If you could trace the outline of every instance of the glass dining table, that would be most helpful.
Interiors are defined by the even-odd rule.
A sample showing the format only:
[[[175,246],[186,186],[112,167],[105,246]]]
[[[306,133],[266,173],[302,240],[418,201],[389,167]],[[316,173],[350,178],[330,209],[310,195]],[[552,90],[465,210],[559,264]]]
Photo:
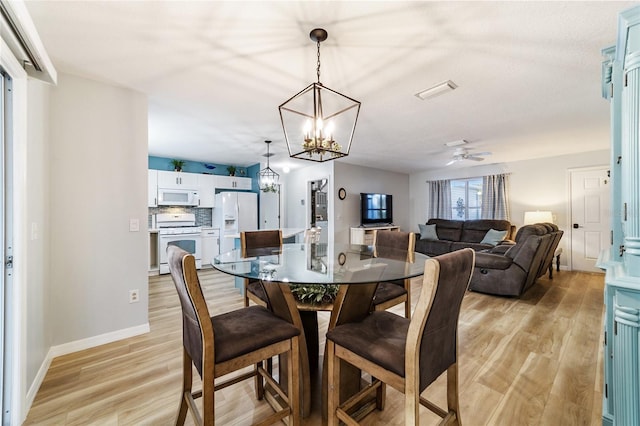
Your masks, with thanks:
[[[318,365],[318,341],[317,310],[330,310],[329,330],[342,323],[360,320],[370,312],[377,283],[387,281],[396,281],[419,276],[424,273],[426,255],[393,248],[361,245],[314,243],[290,243],[277,247],[256,249],[243,256],[240,248],[221,254],[214,259],[212,266],[219,271],[238,277],[260,281],[269,300],[269,307],[278,315],[290,321],[304,330],[307,353],[301,355],[301,359],[307,359],[309,368],[303,368],[303,386],[309,386],[308,376]],[[303,285],[339,285],[338,294],[331,303],[302,303],[293,296],[290,288],[292,284]],[[353,381],[342,381],[346,387],[340,394],[346,397],[357,392],[360,387],[359,370],[353,370]],[[304,393],[306,415],[309,410],[309,395]]]

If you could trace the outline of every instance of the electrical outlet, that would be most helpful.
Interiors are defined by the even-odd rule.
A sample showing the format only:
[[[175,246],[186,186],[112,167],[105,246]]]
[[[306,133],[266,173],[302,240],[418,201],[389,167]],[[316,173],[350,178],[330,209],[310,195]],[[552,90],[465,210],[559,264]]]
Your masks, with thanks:
[[[131,289],[133,290],[129,290],[129,303],[135,303],[139,302],[139,290],[137,289]]]

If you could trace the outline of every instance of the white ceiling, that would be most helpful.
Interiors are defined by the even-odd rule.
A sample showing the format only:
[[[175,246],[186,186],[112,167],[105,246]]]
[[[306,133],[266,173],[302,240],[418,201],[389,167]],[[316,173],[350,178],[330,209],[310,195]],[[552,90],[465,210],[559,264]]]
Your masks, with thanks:
[[[638,2],[437,2],[359,1],[355,2],[131,1],[27,1],[26,4],[56,70],[111,83],[145,93],[149,100],[149,155],[245,166],[264,161],[265,139],[271,139],[271,168],[309,166],[309,161],[289,159],[277,106],[316,79],[316,44],[309,39],[309,31],[317,26],[328,30],[329,39],[321,45],[321,81],[329,87],[363,102],[350,156],[338,161],[407,173],[444,167],[454,152],[443,144],[460,139],[468,139],[471,152],[488,151],[494,153],[482,163],[462,161],[448,167],[460,167],[606,149],[609,143],[609,104],[600,97],[601,49],[615,42],[618,13]],[[423,102],[413,94],[450,78],[459,86],[455,91]]]

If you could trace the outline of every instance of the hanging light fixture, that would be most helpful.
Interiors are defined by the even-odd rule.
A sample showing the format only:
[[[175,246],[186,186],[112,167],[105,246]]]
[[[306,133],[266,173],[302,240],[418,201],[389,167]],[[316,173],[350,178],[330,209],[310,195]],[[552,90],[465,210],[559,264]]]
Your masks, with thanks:
[[[267,157],[267,167],[261,170],[257,174],[257,178],[258,176],[260,190],[264,192],[272,192],[277,193],[279,189],[279,174],[272,170],[269,165],[269,157],[274,154],[270,154],[269,148],[271,143],[270,139],[265,141],[267,145],[267,154],[264,156]]]
[[[310,38],[317,43],[317,82],[311,84],[278,107],[287,145],[291,157],[321,162],[347,156],[349,153],[361,103],[325,86],[320,82],[320,43],[326,40],[329,34],[323,29],[318,28],[310,31]]]

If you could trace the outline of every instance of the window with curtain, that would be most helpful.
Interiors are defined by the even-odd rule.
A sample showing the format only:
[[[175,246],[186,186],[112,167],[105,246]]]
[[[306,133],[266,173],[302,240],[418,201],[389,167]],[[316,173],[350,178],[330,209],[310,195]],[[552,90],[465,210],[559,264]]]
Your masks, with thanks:
[[[508,174],[486,176],[464,179],[429,181],[429,217],[459,220],[488,219],[500,219],[509,220],[509,213]]]
[[[457,220],[465,220],[480,219],[481,215],[483,180],[482,178],[470,178],[472,179],[451,180],[451,218]]]

